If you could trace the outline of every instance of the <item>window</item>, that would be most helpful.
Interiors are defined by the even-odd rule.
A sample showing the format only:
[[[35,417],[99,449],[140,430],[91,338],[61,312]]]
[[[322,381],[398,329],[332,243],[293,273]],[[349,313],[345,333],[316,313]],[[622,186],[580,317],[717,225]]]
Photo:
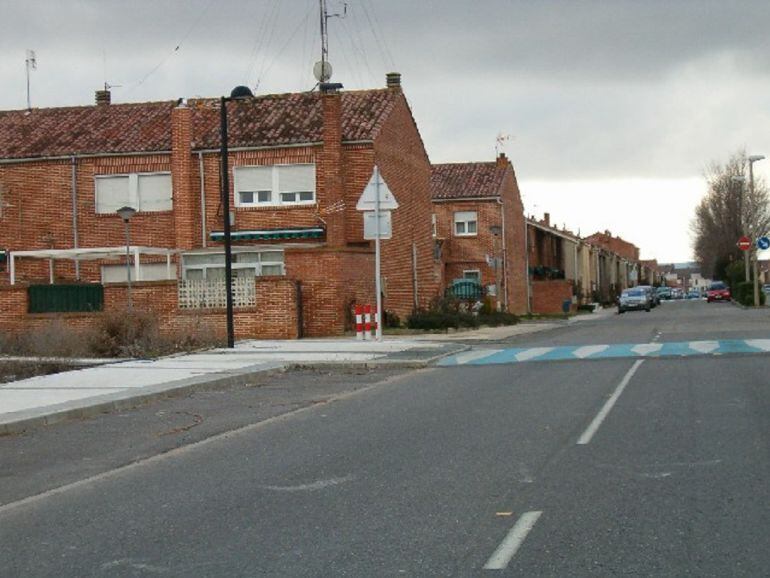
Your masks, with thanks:
[[[296,164],[294,165],[259,166],[245,166],[235,167],[234,172],[236,199],[236,206],[244,207],[253,206],[275,206],[311,204],[315,203],[315,164]]]
[[[431,215],[432,233],[433,238],[437,237],[437,217],[435,213]]]
[[[96,213],[109,214],[113,213],[123,206],[130,206],[142,212],[150,212],[167,211],[172,209],[172,181],[170,173],[133,173],[121,175],[96,175],[95,180],[95,197]]]
[[[264,251],[237,251],[233,253],[233,261],[232,265],[233,277],[250,277],[272,275],[284,275],[284,255],[282,250],[266,250]],[[223,253],[194,253],[183,255],[183,279],[205,279],[212,280],[225,278],[225,258]]]
[[[148,281],[176,279],[176,265],[172,264],[169,271],[166,263],[140,263],[139,279],[137,276],[136,268],[132,265],[131,272],[132,281]],[[103,265],[101,268],[101,278],[103,284],[110,283],[123,283],[127,282],[127,272],[125,264],[119,265]]]
[[[455,232],[455,236],[475,236],[477,233],[477,213],[474,211],[468,211],[466,212],[457,212],[454,214]]]
[[[481,278],[479,270],[463,270],[463,279],[475,281],[480,283]]]

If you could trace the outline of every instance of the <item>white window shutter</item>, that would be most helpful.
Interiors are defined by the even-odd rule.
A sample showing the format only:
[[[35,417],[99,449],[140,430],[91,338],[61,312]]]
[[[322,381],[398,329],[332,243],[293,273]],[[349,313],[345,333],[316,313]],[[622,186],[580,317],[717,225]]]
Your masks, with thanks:
[[[315,166],[311,164],[303,164],[299,165],[295,165],[277,166],[280,192],[306,192],[308,191],[315,192]]]
[[[235,182],[236,192],[245,191],[267,191],[272,190],[272,167],[251,166],[249,167],[235,167]]]
[[[96,213],[113,213],[122,207],[130,204],[129,193],[129,177],[126,175],[120,176],[98,177],[95,180]]]
[[[172,183],[170,174],[140,174],[138,177],[138,186],[139,210],[144,211],[164,211],[172,209]]]

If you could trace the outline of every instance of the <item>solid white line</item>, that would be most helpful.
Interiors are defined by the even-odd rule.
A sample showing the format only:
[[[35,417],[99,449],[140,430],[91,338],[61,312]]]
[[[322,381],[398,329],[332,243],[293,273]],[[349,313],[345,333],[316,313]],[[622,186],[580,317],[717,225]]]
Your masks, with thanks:
[[[588,444],[609,413],[637,370],[644,360],[637,360],[626,374],[611,396],[606,402],[594,419],[578,440],[576,444],[583,445]]]
[[[531,511],[523,514],[518,520],[492,555],[488,560],[483,569],[488,570],[501,570],[505,569],[541,515],[543,511]]]

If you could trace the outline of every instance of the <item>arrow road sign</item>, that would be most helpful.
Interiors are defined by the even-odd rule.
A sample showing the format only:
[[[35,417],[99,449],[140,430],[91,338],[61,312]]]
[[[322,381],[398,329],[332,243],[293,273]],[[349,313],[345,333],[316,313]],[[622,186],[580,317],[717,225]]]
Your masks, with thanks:
[[[769,238],[765,236],[758,238],[756,242],[756,246],[761,250],[765,250],[770,249],[770,238]]]
[[[746,236],[742,236],[738,241],[737,245],[742,251],[746,251],[750,250],[752,243],[750,238]]]

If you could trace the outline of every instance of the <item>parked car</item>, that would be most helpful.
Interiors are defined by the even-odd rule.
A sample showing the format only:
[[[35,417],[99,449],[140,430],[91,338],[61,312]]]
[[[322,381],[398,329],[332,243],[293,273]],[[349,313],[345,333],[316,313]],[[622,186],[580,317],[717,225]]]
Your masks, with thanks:
[[[658,287],[656,291],[657,295],[660,300],[667,300],[671,299],[671,289],[668,287]]]
[[[649,293],[650,298],[651,302],[651,306],[654,308],[660,303],[660,299],[656,291],[652,286],[646,285],[640,285],[636,287],[642,289],[643,289]]]
[[[730,288],[723,282],[718,281],[711,283],[707,291],[707,302],[724,301],[731,301],[731,295]]]
[[[691,289],[687,294],[686,298],[689,300],[690,299],[700,299],[701,297],[700,291],[697,289]]]
[[[641,288],[635,287],[633,288],[624,290],[620,296],[618,302],[618,313],[620,314],[630,310],[644,310],[648,312],[652,309],[650,292]]]

